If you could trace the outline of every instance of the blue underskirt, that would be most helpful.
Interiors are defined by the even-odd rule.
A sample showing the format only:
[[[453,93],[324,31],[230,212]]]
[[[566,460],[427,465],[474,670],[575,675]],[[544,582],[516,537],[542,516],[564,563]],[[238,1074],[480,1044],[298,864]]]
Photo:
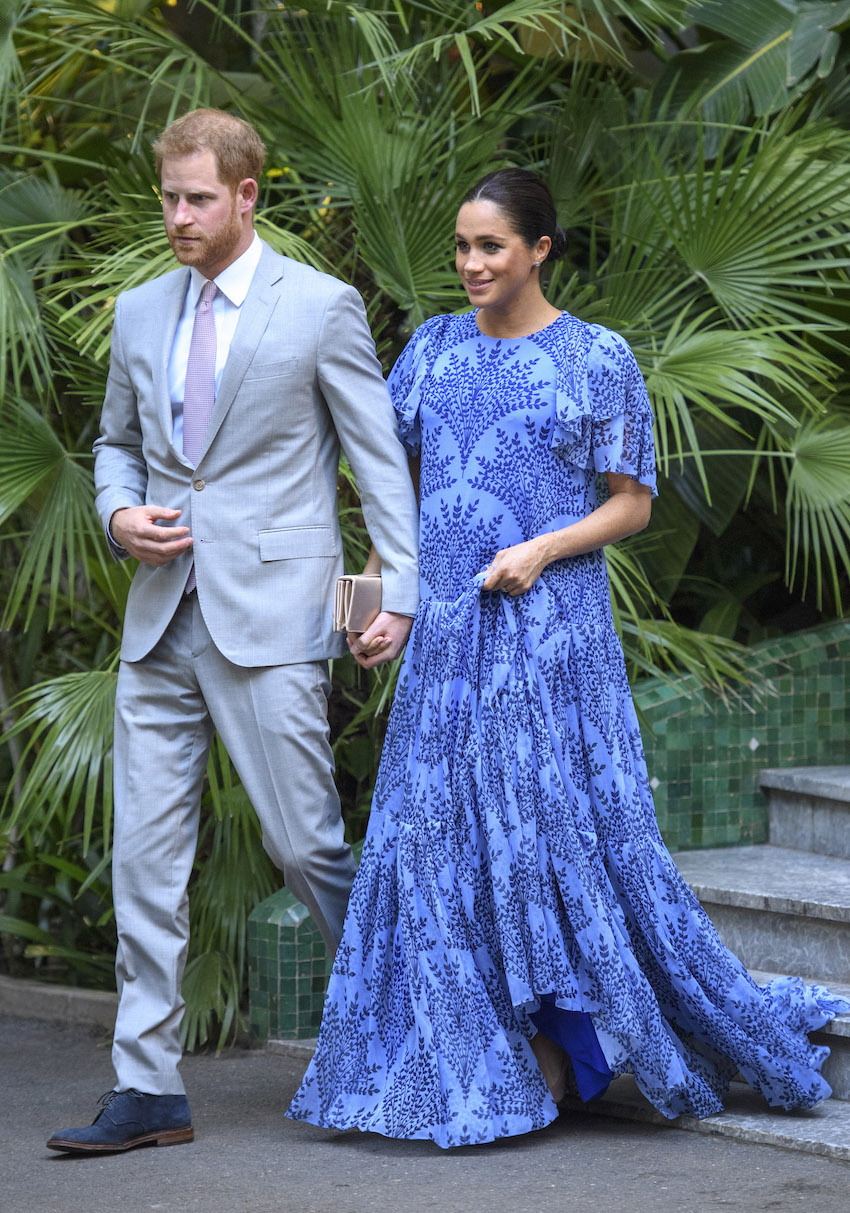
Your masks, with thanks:
[[[563,1048],[570,1057],[580,1097],[585,1102],[601,1097],[614,1077],[607,1063],[596,1034],[590,1014],[558,1008],[552,994],[542,995],[540,1009],[528,1016],[538,1030]]]

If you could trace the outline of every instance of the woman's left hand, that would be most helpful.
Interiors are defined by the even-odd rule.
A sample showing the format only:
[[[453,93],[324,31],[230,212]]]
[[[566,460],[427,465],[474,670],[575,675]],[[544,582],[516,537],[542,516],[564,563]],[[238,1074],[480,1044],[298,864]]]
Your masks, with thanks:
[[[481,588],[488,591],[502,591],[515,597],[527,592],[537,580],[543,570],[549,562],[544,553],[541,538],[538,537],[497,552],[489,566],[483,571],[488,574]]]

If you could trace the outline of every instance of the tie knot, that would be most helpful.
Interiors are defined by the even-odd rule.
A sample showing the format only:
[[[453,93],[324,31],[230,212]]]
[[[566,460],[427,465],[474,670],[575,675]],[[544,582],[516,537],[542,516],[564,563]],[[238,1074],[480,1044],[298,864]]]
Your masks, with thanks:
[[[212,280],[207,280],[204,285],[200,294],[199,303],[204,306],[210,306],[217,292],[217,284]]]

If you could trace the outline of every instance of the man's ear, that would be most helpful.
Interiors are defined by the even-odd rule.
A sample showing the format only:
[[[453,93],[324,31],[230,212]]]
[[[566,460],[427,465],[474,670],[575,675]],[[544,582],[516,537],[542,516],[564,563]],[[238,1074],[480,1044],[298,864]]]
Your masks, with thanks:
[[[244,214],[251,210],[257,202],[258,194],[258,184],[253,178],[246,178],[241,181],[237,187],[236,191],[240,213]]]

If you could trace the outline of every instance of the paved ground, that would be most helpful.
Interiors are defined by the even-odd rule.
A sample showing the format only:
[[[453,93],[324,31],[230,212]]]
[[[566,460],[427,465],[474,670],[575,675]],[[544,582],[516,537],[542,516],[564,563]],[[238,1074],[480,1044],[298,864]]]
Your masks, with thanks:
[[[151,1148],[105,1157],[65,1157],[45,1150],[44,1142],[55,1129],[92,1120],[96,1099],[112,1083],[108,1041],[86,1030],[8,1018],[0,1019],[0,1213],[142,1213],[148,1211],[223,1213],[500,1213],[728,1213],[795,1213],[850,1209],[850,1163],[667,1129],[570,1114],[540,1133],[487,1146],[444,1152],[429,1143],[391,1141],[372,1135],[327,1132],[285,1120],[282,1112],[300,1077],[302,1062],[247,1049],[187,1058],[183,1066],[197,1134],[195,1143],[167,1149]]]

